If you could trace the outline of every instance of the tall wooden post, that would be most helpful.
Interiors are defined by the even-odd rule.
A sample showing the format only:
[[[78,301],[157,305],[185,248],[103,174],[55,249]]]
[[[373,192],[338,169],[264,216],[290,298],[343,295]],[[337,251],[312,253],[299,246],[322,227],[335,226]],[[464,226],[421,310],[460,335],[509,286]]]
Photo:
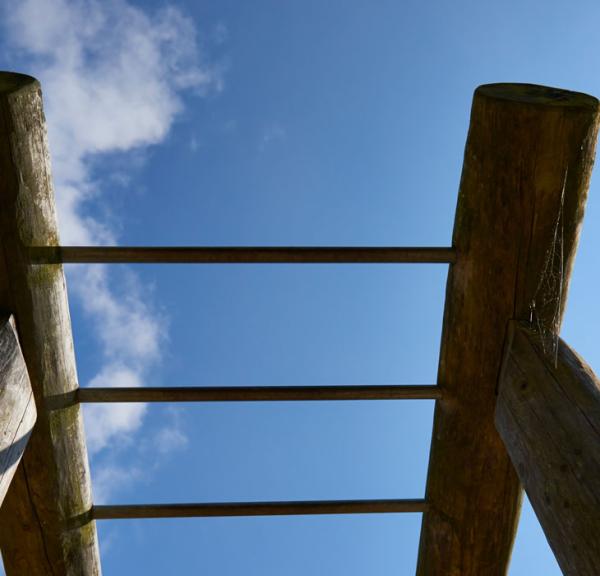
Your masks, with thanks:
[[[0,72],[0,306],[14,313],[37,407],[38,419],[27,448],[0,511],[0,543],[7,576],[45,576],[49,575],[96,576],[101,573],[95,524],[88,519],[92,504],[88,461],[79,405],[50,410],[46,405],[47,399],[73,392],[78,386],[64,276],[61,265],[31,265],[28,259],[28,246],[53,246],[59,243],[40,85],[32,77]]]
[[[417,574],[421,576],[495,576],[506,574],[518,519],[522,492],[519,480],[494,423],[496,393],[508,320],[532,318],[549,335],[559,328],[585,204],[597,138],[599,105],[596,99],[583,94],[531,85],[500,84],[478,87],[474,97],[452,242],[457,251],[457,262],[451,266],[448,278],[438,379],[444,397],[436,404],[426,497],[430,506],[423,519]]]

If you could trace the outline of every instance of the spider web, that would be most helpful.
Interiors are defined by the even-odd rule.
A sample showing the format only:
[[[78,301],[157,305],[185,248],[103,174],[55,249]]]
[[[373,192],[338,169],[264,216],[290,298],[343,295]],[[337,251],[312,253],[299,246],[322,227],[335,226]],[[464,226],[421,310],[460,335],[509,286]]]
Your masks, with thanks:
[[[558,213],[554,226],[552,241],[546,252],[542,272],[537,286],[530,304],[530,315],[529,322],[532,327],[539,335],[543,353],[553,358],[555,366],[557,362],[559,335],[563,294],[564,266],[564,222],[563,218],[565,191],[568,172],[567,168],[564,176]]]

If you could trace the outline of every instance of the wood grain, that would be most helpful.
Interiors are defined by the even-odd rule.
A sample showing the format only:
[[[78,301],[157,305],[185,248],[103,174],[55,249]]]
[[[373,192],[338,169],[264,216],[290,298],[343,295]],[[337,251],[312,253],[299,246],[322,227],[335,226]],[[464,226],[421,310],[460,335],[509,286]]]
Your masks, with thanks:
[[[598,126],[598,101],[590,96],[552,88],[519,84],[496,84],[479,87],[474,95],[453,235],[458,260],[449,268],[438,378],[444,397],[436,404],[426,496],[429,507],[423,518],[417,573],[421,576],[493,576],[506,574],[519,515],[522,493],[519,480],[493,421],[506,325],[511,318],[529,319],[535,300],[536,320],[542,325],[559,328],[581,224],[595,151]],[[548,272],[548,255],[556,244],[557,229],[562,239],[562,271],[557,282],[539,282]]]
[[[507,342],[495,415],[497,427],[552,549],[564,574],[568,576],[597,576],[600,572],[600,427],[600,382],[591,369],[567,344],[560,339],[556,356],[545,351],[538,333],[529,326],[512,323]]]
[[[14,315],[36,402],[38,418],[27,449],[0,510],[0,544],[7,576],[97,576],[101,573],[95,524],[85,519],[92,506],[89,469],[79,405],[48,411],[45,398],[73,392],[78,386],[64,274],[60,265],[29,265],[28,246],[51,246],[59,244],[45,123],[40,86],[32,77],[0,72],[0,229],[1,307],[11,310]]]
[[[14,326],[14,320],[9,315],[0,315],[0,507],[1,505],[26,447],[37,417],[35,403],[26,365],[20,347]]]

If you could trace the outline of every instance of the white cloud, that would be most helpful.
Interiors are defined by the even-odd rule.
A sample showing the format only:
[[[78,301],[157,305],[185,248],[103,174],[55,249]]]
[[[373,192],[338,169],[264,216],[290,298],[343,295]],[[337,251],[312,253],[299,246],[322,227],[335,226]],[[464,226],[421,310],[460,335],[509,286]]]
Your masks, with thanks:
[[[167,425],[160,429],[154,438],[152,449],[163,455],[169,455],[176,451],[184,449],[188,446],[189,440],[184,431],[181,420],[182,409],[171,406],[166,410],[169,417],[169,421]]]
[[[155,439],[157,451],[162,454],[167,454],[186,447],[189,441],[187,435],[179,428],[164,428],[160,430]]]
[[[89,452],[93,455],[109,445],[113,441],[126,439],[128,435],[139,428],[146,412],[146,405],[139,403],[125,404],[94,404],[86,407],[85,416],[87,443]],[[139,374],[125,366],[113,365],[108,365],[90,381],[89,385],[99,387],[139,387],[141,383]]]
[[[34,71],[41,80],[44,93],[63,244],[81,244],[107,240],[107,235],[82,220],[81,211],[86,200],[99,191],[91,181],[87,161],[93,154],[129,150],[158,143],[165,138],[182,106],[180,94],[185,88],[203,92],[220,89],[222,83],[219,71],[202,62],[198,53],[193,22],[171,6],[150,15],[122,0],[22,0],[5,11],[5,27],[13,47],[21,50],[32,59]]]
[[[137,481],[144,478],[144,473],[143,469],[136,467],[125,467],[117,465],[109,465],[101,466],[94,475],[94,498],[96,504],[107,503],[110,499],[111,495],[115,492],[117,488],[122,489],[130,486]]]
[[[126,493],[139,487],[140,482],[147,483],[157,476],[159,468],[177,452],[187,448],[189,441],[183,427],[183,411],[180,407],[168,406],[160,416],[164,424],[156,433],[135,439],[137,450],[133,453],[119,450],[104,451],[92,465],[92,474],[94,490],[94,499],[96,503],[106,502],[117,493]],[[88,431],[88,446],[92,449],[100,449],[96,442],[98,438],[105,442],[106,436],[101,430],[96,437],[93,429],[99,429],[106,421],[111,420],[107,425],[111,432],[111,443],[120,448],[132,441],[128,428],[135,419],[143,417],[146,411],[146,406],[138,404],[118,404],[118,410],[102,410],[107,406],[95,405],[91,407],[98,412],[94,416],[94,427]],[[115,367],[115,373],[106,373],[106,380],[97,380],[94,385],[104,386],[111,385],[136,386],[135,376]]]
[[[137,152],[164,140],[183,107],[181,95],[186,89],[198,94],[221,90],[222,80],[218,68],[209,66],[199,54],[194,23],[171,5],[152,14],[123,0],[20,0],[4,6],[4,43],[28,62],[31,72],[41,80],[45,103],[61,236],[63,245],[116,243],[117,235],[111,227],[86,210],[88,200],[102,198],[102,183],[94,179],[89,161],[106,153]],[[92,322],[102,348],[103,366],[89,384],[105,386],[139,386],[150,368],[159,362],[166,331],[165,320],[148,302],[148,294],[139,288],[133,275],[129,273],[127,288],[119,293],[112,288],[116,278],[103,266],[81,267],[69,269],[69,287]],[[90,406],[86,412],[86,427],[90,452],[95,453],[110,447],[112,442],[129,436],[142,425],[146,406],[134,405]],[[95,495],[106,497],[113,478],[124,472],[113,466],[96,472]],[[184,434],[165,432],[158,445],[183,445]]]
[[[72,292],[79,297],[83,310],[95,320],[98,337],[102,344],[105,357],[111,362],[125,363],[141,371],[144,366],[157,360],[161,355],[161,344],[166,334],[167,320],[151,309],[143,298],[148,296],[148,287],[143,295],[134,275],[130,274],[122,294],[116,294],[110,289],[107,267],[100,265],[81,269],[75,266],[71,275],[74,280]],[[82,269],[84,274],[79,274]]]

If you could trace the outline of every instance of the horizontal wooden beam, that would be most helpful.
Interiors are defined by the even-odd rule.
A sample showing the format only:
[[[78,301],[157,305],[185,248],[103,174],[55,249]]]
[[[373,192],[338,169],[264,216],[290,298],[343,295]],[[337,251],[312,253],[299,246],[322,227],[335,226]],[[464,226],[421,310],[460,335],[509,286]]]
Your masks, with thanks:
[[[584,94],[528,84],[495,84],[478,87],[474,95],[454,226],[453,242],[458,261],[449,268],[438,377],[444,395],[435,408],[426,496],[430,508],[423,518],[417,576],[504,576],[507,572],[520,510],[522,491],[517,475],[494,424],[497,385],[500,371],[506,327],[510,318],[525,319],[531,316],[547,331],[556,332],[560,326],[594,159],[598,127],[599,100]]]
[[[597,576],[600,572],[600,414],[600,382],[591,369],[567,344],[559,339],[556,351],[548,349],[540,335],[529,326],[511,323],[499,386],[499,394],[496,409],[496,425],[562,571],[567,576]]]
[[[36,407],[25,361],[18,340],[12,316],[0,315],[0,506],[1,506],[26,447],[37,417]]]
[[[85,403],[163,402],[242,402],[265,401],[328,401],[373,400],[433,400],[441,398],[441,389],[434,385],[406,385],[384,386],[317,386],[211,387],[159,387],[101,388],[91,387],[78,389],[73,400]]]
[[[73,246],[69,247],[47,246],[29,248],[30,261],[34,264],[71,263],[139,263],[154,264],[161,263],[170,264],[193,263],[202,264],[245,263],[249,264],[270,263],[304,263],[309,264],[324,263],[339,264],[362,263],[451,263],[455,261],[455,254],[453,248],[423,247],[406,248],[400,247],[115,247],[93,247]]]
[[[403,499],[397,500],[302,501],[278,502],[247,502],[184,504],[150,504],[128,505],[102,505],[94,506],[92,510],[92,517],[97,520],[166,518],[213,517],[252,516],[364,514],[401,513],[423,513],[426,509],[426,502],[421,499]]]

